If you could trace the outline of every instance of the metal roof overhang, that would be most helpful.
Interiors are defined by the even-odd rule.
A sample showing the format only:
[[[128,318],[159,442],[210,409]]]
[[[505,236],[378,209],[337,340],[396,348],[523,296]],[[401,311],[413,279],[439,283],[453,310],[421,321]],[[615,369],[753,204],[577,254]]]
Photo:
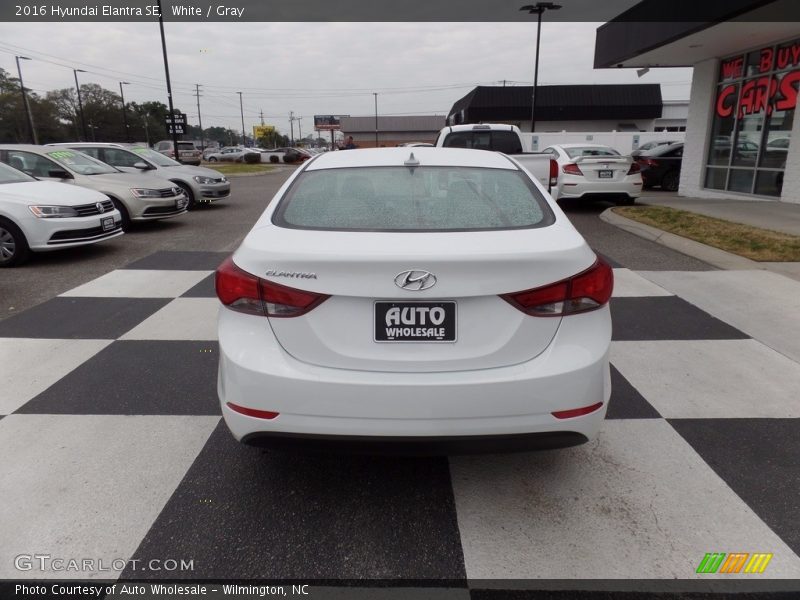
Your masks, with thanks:
[[[800,15],[800,3],[795,0],[704,0],[698,4],[698,13],[704,20],[677,20],[686,16],[679,11],[671,13],[662,0],[645,0],[597,29],[594,67],[599,68],[686,67],[708,59],[727,56],[749,48],[769,44],[777,40],[798,36]],[[659,20],[654,19],[652,15],[659,15]]]

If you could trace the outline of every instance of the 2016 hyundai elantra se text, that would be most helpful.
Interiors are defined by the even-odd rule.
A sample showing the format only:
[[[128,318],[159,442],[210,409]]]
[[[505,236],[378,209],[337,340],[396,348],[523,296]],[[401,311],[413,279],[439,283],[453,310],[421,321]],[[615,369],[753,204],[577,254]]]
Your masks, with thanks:
[[[220,355],[218,390],[224,417],[235,438],[250,444],[353,442],[364,448],[371,442],[427,453],[562,447],[583,443],[596,436],[605,414],[610,393],[608,356],[611,334],[609,303],[613,285],[612,268],[598,258],[538,182],[514,160],[502,154],[475,150],[428,148],[391,148],[320,154],[287,180],[236,252],[217,269]]]

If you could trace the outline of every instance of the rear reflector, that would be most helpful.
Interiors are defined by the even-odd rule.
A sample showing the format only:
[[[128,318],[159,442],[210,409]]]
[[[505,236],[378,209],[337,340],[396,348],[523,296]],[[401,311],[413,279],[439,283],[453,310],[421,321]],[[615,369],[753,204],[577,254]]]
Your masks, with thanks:
[[[241,414],[252,417],[270,420],[279,416],[279,413],[259,410],[239,406],[227,401],[226,406],[232,410]]]
[[[230,256],[218,268],[215,275],[215,283],[217,296],[224,305],[236,311],[260,316],[279,317],[295,317],[305,314],[326,300],[329,296],[285,286],[261,279],[237,267]]]
[[[613,269],[599,257],[592,267],[570,278],[544,286],[499,296],[513,306],[531,316],[561,316],[594,310],[606,304],[611,297],[613,290]]]
[[[582,416],[594,412],[603,406],[603,402],[598,402],[598,403],[585,407],[561,411],[552,412],[551,414],[558,419],[567,419]]]
[[[576,175],[583,176],[582,172],[578,165],[574,163],[570,163],[562,166],[562,171],[566,174]]]
[[[643,159],[638,159],[638,163],[640,164],[640,168],[643,165],[650,168],[657,167],[659,163],[655,160],[649,158],[645,158]]]
[[[640,173],[641,169],[640,165],[636,162],[633,162],[628,172],[627,171],[627,175],[631,175],[635,174]]]

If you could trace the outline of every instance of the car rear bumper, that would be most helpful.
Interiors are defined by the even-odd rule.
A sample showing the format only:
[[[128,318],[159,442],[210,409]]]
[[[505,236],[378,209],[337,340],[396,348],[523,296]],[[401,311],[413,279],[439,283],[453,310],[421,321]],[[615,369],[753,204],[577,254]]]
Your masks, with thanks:
[[[597,196],[601,196],[624,195],[635,198],[641,195],[642,181],[641,177],[627,177],[623,180],[619,181],[599,182],[593,182],[575,181],[576,177],[559,182],[556,199],[569,198],[577,198]]]
[[[551,345],[535,359],[512,366],[467,371],[416,373],[369,372],[321,367],[299,361],[282,350],[265,318],[246,315],[221,307],[219,322],[220,353],[218,391],[224,419],[235,437],[248,443],[277,444],[329,441],[380,443],[429,447],[433,438],[440,441],[444,449],[449,445],[472,447],[473,443],[499,436],[498,441],[518,445],[553,447],[578,443],[594,438],[605,416],[610,390],[608,356],[611,328],[608,306],[596,311],[564,318]],[[599,404],[603,406],[588,415],[559,420],[551,413]],[[280,413],[273,419],[252,418],[230,408],[228,403],[256,410]]]

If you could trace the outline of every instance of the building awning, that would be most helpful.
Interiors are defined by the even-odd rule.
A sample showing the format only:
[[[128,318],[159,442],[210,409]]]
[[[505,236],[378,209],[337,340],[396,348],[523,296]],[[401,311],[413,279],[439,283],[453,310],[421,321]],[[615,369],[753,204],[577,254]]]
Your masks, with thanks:
[[[648,119],[659,118],[663,109],[660,84],[635,84],[609,85],[553,85],[537,87],[537,121]],[[533,86],[478,86],[462,98],[455,102],[449,116],[463,115],[462,122],[519,121],[530,120]]]

